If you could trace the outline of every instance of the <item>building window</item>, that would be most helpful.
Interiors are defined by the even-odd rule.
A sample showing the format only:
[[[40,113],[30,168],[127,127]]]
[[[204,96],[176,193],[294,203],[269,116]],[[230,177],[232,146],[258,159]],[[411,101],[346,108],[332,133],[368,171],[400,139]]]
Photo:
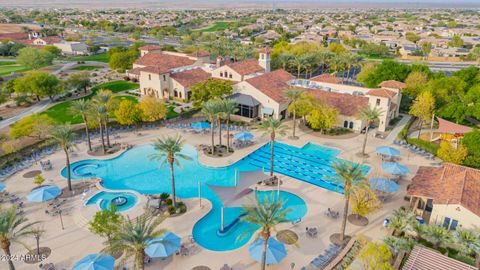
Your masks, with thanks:
[[[163,75],[163,80],[166,81],[166,75]]]
[[[348,128],[348,121],[344,121],[343,126],[344,128]]]
[[[151,74],[148,74],[148,77],[150,81],[151,79]]]
[[[230,72],[229,77],[229,78],[233,78],[232,74]]]
[[[349,128],[352,129],[353,129],[354,123],[352,122],[349,123]]]
[[[178,97],[178,93],[177,90],[174,90],[174,97]]]
[[[376,106],[379,106],[381,101],[381,100],[377,98],[376,101]]]
[[[183,93],[179,92],[179,98],[182,98],[182,94]]]
[[[220,72],[220,77],[223,77],[223,72]]]

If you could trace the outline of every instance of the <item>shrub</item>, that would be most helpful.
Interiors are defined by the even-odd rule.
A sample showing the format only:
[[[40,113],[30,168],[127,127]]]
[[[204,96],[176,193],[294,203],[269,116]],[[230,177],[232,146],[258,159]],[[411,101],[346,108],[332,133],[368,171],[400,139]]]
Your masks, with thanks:
[[[125,76],[122,78],[126,81],[130,81],[130,77],[129,76]]]
[[[166,204],[170,206],[173,204],[172,198],[171,200],[170,198],[166,200]]]
[[[170,205],[167,209],[170,215],[177,213],[176,212],[176,208],[172,205]]]
[[[438,144],[426,141],[419,139],[413,138],[409,138],[408,141],[409,143],[421,148],[435,155],[436,155],[437,152],[440,146]]]
[[[160,198],[160,200],[164,201],[170,197],[170,194],[166,193],[161,193]]]

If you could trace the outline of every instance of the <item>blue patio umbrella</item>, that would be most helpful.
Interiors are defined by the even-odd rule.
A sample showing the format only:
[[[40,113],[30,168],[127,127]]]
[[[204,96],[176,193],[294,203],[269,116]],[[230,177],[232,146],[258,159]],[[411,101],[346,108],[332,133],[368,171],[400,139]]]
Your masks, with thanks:
[[[376,152],[379,154],[387,156],[398,156],[400,155],[400,151],[394,148],[387,146],[381,146],[376,148]]]
[[[206,129],[210,128],[210,123],[206,122],[195,122],[191,124],[191,127],[195,129]]]
[[[98,254],[90,254],[78,261],[73,265],[72,270],[113,270],[114,268],[114,261],[115,261],[114,257],[104,254],[100,253]]]
[[[4,191],[6,186],[4,185],[6,184],[0,183],[0,192],[3,192]]]
[[[147,242],[148,246],[145,250],[146,254],[152,258],[157,257],[167,257],[171,255],[175,252],[180,249],[181,245],[181,240],[178,236],[171,232],[166,232],[165,234],[159,237],[153,239]]]
[[[249,132],[241,132],[239,133],[238,133],[234,135],[234,139],[242,141],[249,141],[253,139],[254,137],[255,136],[251,133]]]
[[[382,168],[384,171],[393,175],[404,175],[408,173],[409,173],[409,169],[404,165],[398,163],[392,162],[386,162],[382,164]]]
[[[27,195],[27,199],[32,202],[42,202],[51,200],[57,197],[61,194],[61,189],[56,186],[42,186],[33,190]]]
[[[393,193],[399,190],[400,186],[396,183],[388,179],[384,178],[373,178],[369,181],[369,185],[373,188],[378,190],[381,191],[389,193]]]
[[[286,255],[286,250],[284,244],[273,238],[269,238],[267,243],[266,258],[266,265],[274,264],[278,264]],[[250,257],[259,262],[261,262],[263,249],[263,239],[258,237],[249,247],[249,251]]]

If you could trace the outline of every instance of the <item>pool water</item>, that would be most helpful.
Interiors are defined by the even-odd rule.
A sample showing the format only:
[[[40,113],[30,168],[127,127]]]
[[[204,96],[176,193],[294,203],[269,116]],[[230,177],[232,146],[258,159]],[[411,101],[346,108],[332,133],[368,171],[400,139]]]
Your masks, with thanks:
[[[270,145],[266,144],[241,160],[227,167],[215,168],[204,166],[198,162],[198,153],[192,145],[185,145],[182,151],[185,155],[190,156],[192,160],[180,160],[180,167],[175,165],[175,183],[177,196],[181,198],[191,198],[198,197],[198,185],[200,181],[202,198],[208,199],[212,203],[213,209],[195,224],[192,234],[197,242],[202,246],[208,249],[217,251],[230,250],[243,246],[251,236],[238,240],[238,236],[253,225],[242,222],[238,223],[232,231],[223,236],[217,235],[217,231],[220,227],[220,216],[222,203],[207,184],[223,186],[234,186],[235,171],[250,171],[264,168],[268,171],[270,159]],[[85,160],[74,163],[71,167],[73,180],[85,178],[82,173],[88,173],[89,177],[97,177],[102,179],[104,188],[115,190],[133,190],[143,194],[156,194],[164,192],[171,193],[170,172],[168,166],[159,167],[159,161],[151,161],[148,156],[156,151],[149,144],[132,148],[116,158],[109,160]],[[280,143],[275,143],[275,171],[279,173],[340,193],[344,190],[342,184],[331,179],[335,174],[331,167],[332,163],[340,151],[314,144],[306,144],[303,149]],[[280,197],[286,200],[286,205],[295,208],[287,217],[292,221],[304,216],[307,209],[304,202],[299,197],[287,192],[281,192]],[[229,224],[240,215],[241,208],[225,208],[225,224]],[[365,166],[364,170],[367,174],[369,168]],[[75,173],[79,168],[81,172],[80,175]],[[66,176],[65,168],[61,175]]]
[[[117,200],[122,204],[117,205],[117,211],[121,212],[127,210],[131,208],[136,204],[138,200],[137,196],[132,193],[128,192],[111,192],[101,191],[91,197],[87,200],[86,205],[90,205],[97,204],[101,210],[110,209],[111,204],[114,199],[121,198]]]

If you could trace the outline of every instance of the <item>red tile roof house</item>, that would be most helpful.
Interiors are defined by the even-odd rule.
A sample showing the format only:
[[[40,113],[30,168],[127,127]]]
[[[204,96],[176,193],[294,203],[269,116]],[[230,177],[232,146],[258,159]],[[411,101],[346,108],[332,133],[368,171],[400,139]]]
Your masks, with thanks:
[[[459,227],[465,228],[471,228],[480,226],[480,170],[450,163],[446,163],[443,167],[433,167],[421,166],[408,189],[407,193],[411,198],[411,208],[429,224],[437,224],[453,230]]]

